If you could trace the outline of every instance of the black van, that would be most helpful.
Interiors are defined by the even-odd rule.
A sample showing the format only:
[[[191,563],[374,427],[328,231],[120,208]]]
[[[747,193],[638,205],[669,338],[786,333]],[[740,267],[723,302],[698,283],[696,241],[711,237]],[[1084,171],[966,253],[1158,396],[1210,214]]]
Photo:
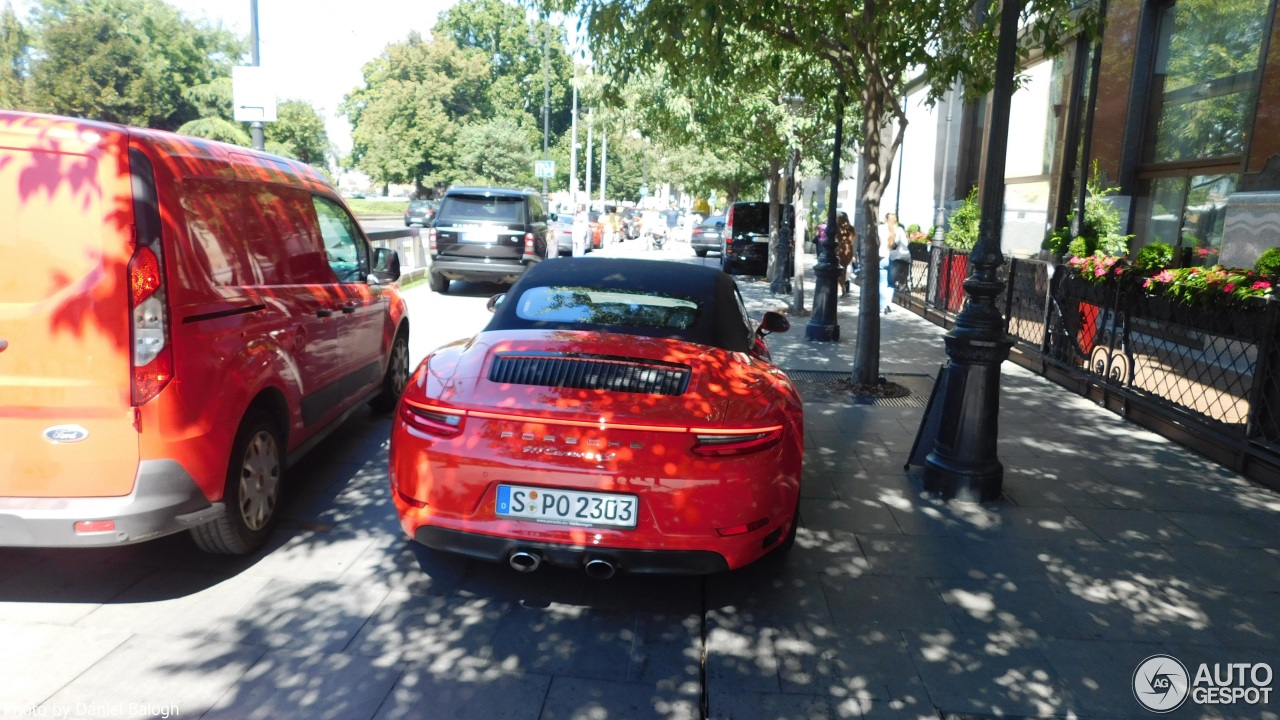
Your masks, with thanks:
[[[729,274],[765,275],[767,271],[769,243],[769,202],[739,202],[733,204],[728,211],[723,236],[722,269]],[[781,208],[783,226],[794,230],[794,207],[785,203]],[[792,272],[789,266],[788,275]]]
[[[537,191],[481,187],[458,187],[449,189],[444,196],[433,224],[427,233],[431,257],[430,286],[437,293],[447,293],[451,280],[481,281],[511,283],[520,277],[528,267],[548,257],[547,214]]]

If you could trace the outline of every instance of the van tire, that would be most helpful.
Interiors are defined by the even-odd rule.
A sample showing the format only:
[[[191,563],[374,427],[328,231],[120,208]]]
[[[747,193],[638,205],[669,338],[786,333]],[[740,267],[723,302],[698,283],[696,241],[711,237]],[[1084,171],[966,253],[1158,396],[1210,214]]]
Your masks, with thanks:
[[[429,276],[429,280],[430,288],[435,292],[439,294],[447,294],[450,286],[450,280],[444,275],[432,272]]]
[[[410,374],[408,340],[408,330],[401,330],[397,334],[392,344],[388,358],[387,369],[383,379],[381,392],[369,402],[371,408],[377,412],[389,412],[395,408],[405,387]]]
[[[221,518],[191,529],[192,539],[202,551],[217,554],[245,555],[254,552],[264,545],[278,519],[285,461],[281,433],[272,418],[263,409],[251,408],[243,420],[236,434],[230,457],[223,500],[227,510]]]

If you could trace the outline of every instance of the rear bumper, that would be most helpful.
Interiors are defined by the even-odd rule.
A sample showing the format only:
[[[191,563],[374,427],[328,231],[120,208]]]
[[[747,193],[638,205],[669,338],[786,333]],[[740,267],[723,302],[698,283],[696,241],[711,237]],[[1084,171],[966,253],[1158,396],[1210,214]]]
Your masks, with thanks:
[[[431,272],[440,274],[452,280],[484,281],[493,282],[513,282],[526,272],[527,266],[520,260],[486,260],[482,258],[453,258],[446,256],[435,256],[431,263]]]
[[[505,562],[513,551],[519,549],[539,554],[545,562],[556,566],[582,569],[588,560],[599,558],[610,560],[621,572],[642,573],[702,575],[729,571],[729,565],[723,556],[716,552],[695,550],[663,551],[590,547],[535,542],[478,534],[432,526],[421,526],[414,534],[413,539],[426,547],[494,562]]]
[[[691,240],[691,247],[695,250],[704,250],[714,252],[719,252],[722,248],[722,244],[719,238],[705,238],[701,236],[694,236]]]
[[[172,460],[148,460],[140,463],[133,489],[128,495],[116,497],[58,498],[0,497],[0,546],[21,547],[77,547],[131,544],[182,531],[219,517],[226,510],[221,503],[211,503],[179,463]],[[115,524],[114,531],[86,534],[76,533],[75,522],[111,519]]]

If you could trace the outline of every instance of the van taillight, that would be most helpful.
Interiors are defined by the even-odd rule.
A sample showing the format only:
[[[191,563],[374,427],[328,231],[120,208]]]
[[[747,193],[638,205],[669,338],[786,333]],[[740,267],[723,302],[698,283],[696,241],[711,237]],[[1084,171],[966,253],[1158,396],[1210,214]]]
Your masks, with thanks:
[[[727,214],[724,233],[724,237],[728,238],[732,243],[733,235],[734,208],[731,206]]]
[[[163,268],[160,257],[150,247],[139,246],[129,264],[132,328],[132,403],[136,406],[144,404],[156,396],[173,378],[173,358],[169,335]]]
[[[437,252],[437,231],[434,227],[427,230],[428,243],[430,252],[435,253]]]
[[[533,233],[526,233],[524,237],[524,244],[523,255],[525,259],[529,259],[535,256],[535,237]]]

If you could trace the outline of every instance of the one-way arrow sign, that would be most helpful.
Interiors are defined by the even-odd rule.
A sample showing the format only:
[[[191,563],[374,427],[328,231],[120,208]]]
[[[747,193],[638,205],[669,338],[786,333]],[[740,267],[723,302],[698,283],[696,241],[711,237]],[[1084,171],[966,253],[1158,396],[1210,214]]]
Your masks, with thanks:
[[[232,68],[234,117],[235,121],[250,122],[273,122],[277,120],[276,96],[269,75],[259,66],[238,66]]]

